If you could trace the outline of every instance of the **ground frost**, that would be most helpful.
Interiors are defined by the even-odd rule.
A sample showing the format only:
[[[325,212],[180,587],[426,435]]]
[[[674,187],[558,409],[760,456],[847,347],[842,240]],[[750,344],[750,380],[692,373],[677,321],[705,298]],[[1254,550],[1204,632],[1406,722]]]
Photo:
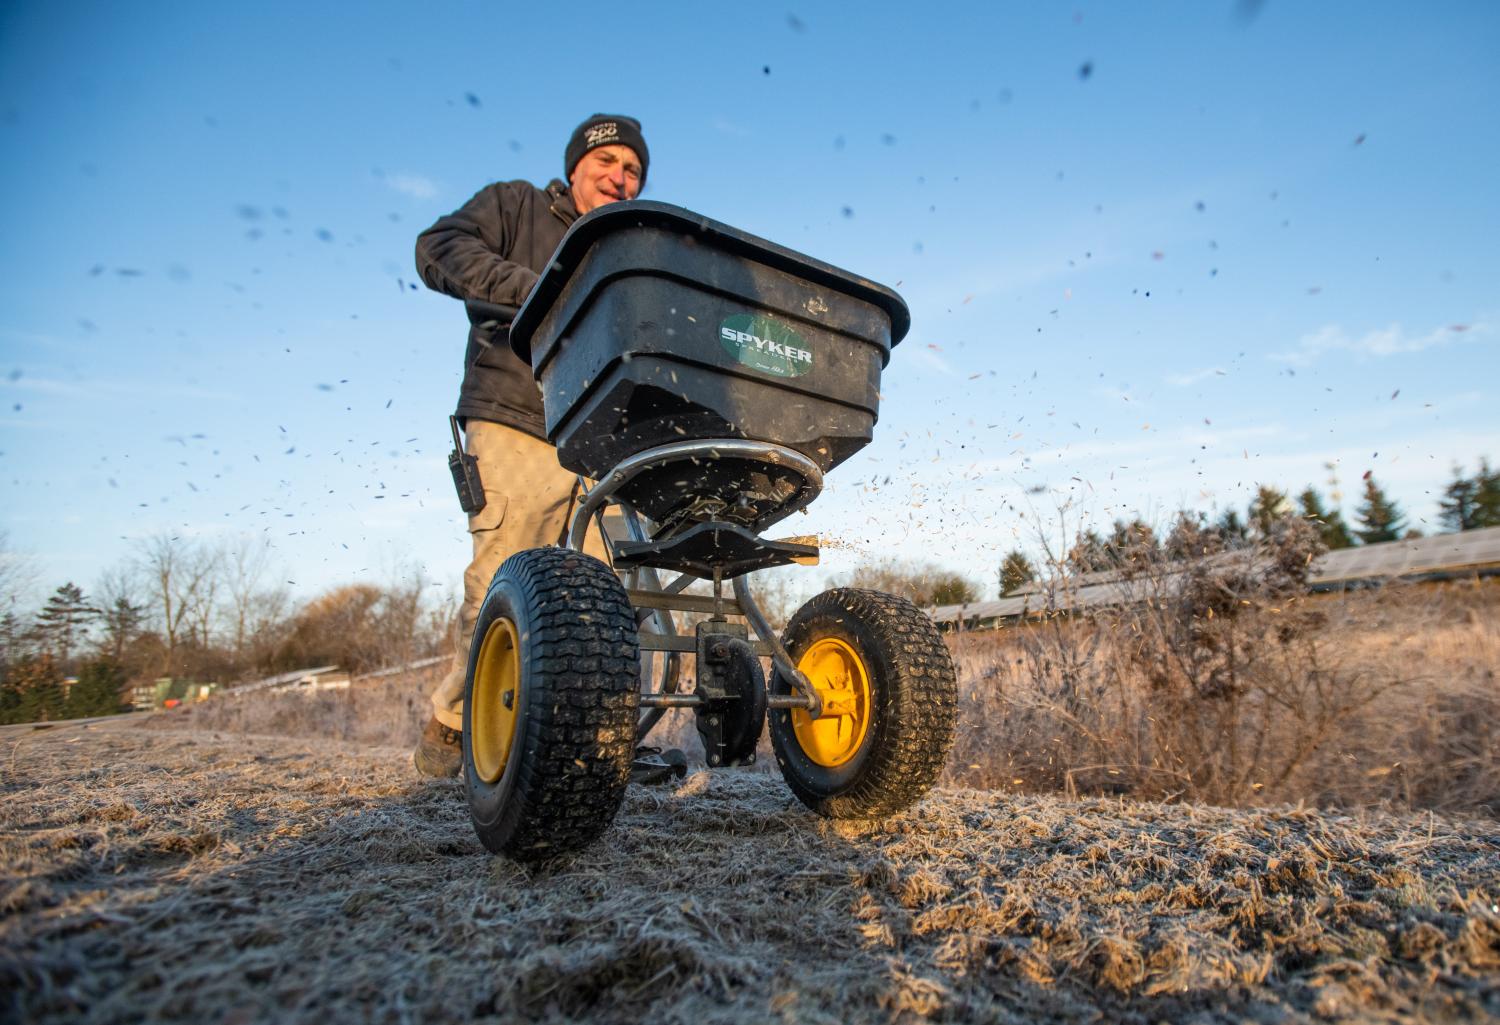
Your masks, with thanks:
[[[1331,815],[1293,809],[1247,811],[941,789],[911,812],[879,822],[833,823],[811,816],[771,774],[699,773],[664,789],[632,789],[615,827],[583,853],[530,869],[488,855],[473,836],[458,783],[417,778],[403,749],[232,734],[149,729],[125,719],[37,731],[8,727],[0,810],[0,989],[7,1018],[39,1022],[342,1020],[661,1022],[1034,1021],[1090,1019],[1136,1022],[1495,1020],[1500,1014],[1500,823],[1429,816]]]

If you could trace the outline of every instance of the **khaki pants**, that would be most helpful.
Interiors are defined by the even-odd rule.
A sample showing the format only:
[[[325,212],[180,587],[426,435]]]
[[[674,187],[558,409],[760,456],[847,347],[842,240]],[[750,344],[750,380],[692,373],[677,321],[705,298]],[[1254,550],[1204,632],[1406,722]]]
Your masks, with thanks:
[[[436,719],[451,729],[462,730],[463,695],[468,655],[480,606],[493,576],[505,559],[517,551],[558,544],[569,524],[576,475],[559,467],[555,450],[548,442],[495,422],[469,419],[466,428],[465,450],[476,458],[486,500],[485,507],[469,518],[468,528],[473,541],[473,557],[464,575],[464,598],[452,669],[439,683],[431,698]],[[599,559],[606,558],[596,524],[586,534],[585,551]]]

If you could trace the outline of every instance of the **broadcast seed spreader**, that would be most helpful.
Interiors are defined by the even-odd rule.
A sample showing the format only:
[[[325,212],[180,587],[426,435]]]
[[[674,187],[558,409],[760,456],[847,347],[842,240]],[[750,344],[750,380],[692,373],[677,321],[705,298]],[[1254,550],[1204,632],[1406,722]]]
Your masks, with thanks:
[[[692,708],[710,768],[750,764],[767,719],[778,766],[795,796],[824,816],[857,819],[891,813],[919,799],[935,781],[952,740],[956,701],[954,664],[931,621],[904,598],[846,587],[823,592],[800,607],[779,639],[753,599],[745,575],[768,567],[817,561],[815,539],[768,540],[761,532],[814,500],[825,473],[869,442],[877,413],[880,372],[910,323],[905,302],[890,289],[674,206],[641,201],[610,204],[584,216],[570,230],[511,328],[511,346],[532,367],[543,393],[547,435],[563,467],[591,481],[571,522],[567,546],[520,551],[501,565],[481,606],[467,668],[463,738],[464,772],[473,826],[488,849],[528,861],[586,845],[608,827],[622,802],[636,748],[669,708]],[[585,533],[611,503],[618,506],[630,538],[607,541],[613,568],[582,552]],[[690,633],[679,632],[673,611],[707,615]],[[682,655],[695,655],[695,686],[680,688]],[[699,578],[713,582],[711,596],[683,593]],[[773,666],[768,686],[760,658]]]

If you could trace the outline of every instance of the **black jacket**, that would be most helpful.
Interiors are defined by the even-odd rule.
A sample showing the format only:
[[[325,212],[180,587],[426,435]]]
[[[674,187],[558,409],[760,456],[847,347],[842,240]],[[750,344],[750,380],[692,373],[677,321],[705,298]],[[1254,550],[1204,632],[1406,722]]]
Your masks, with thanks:
[[[544,191],[523,180],[487,185],[457,211],[440,219],[417,237],[415,265],[428,287],[465,301],[470,323],[464,375],[456,412],[461,421],[471,417],[509,425],[541,439],[545,437],[541,398],[530,369],[511,352],[508,336],[510,324],[568,228],[578,217],[566,184],[554,179]]]

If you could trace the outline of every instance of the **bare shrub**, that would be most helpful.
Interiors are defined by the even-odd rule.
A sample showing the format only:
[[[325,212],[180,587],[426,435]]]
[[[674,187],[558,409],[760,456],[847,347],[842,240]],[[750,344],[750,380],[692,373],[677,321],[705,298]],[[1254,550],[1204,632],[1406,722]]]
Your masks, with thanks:
[[[308,603],[291,618],[284,641],[273,658],[273,668],[290,669],[322,664],[335,664],[355,674],[407,662],[435,653],[442,644],[446,623],[441,616],[430,615],[423,602],[423,581],[419,575],[382,587],[370,584],[347,585],[334,588]]]
[[[904,597],[921,607],[972,602],[980,598],[979,588],[963,575],[928,563],[915,563],[889,559],[863,566],[829,580],[828,587],[853,587],[881,591]]]
[[[1140,553],[1122,582],[1128,602],[1109,612],[1119,644],[1111,680],[1120,696],[1121,725],[1137,736],[1135,763],[1125,771],[1162,777],[1192,799],[1234,804],[1253,798],[1282,799],[1350,715],[1377,697],[1392,681],[1340,666],[1327,655],[1321,642],[1322,615],[1305,600],[1308,566],[1324,548],[1314,527],[1285,516],[1259,534],[1256,543],[1216,555],[1167,560]],[[1144,682],[1144,693],[1123,686],[1131,678]]]
[[[961,727],[948,779],[967,785],[1092,792],[1242,805],[1302,800],[1325,805],[1391,804],[1493,813],[1500,804],[1500,776],[1496,756],[1500,706],[1493,683],[1498,654],[1494,585],[1470,587],[1460,607],[1447,589],[1401,587],[1339,596],[1310,596],[1305,591],[1306,572],[1322,544],[1311,526],[1285,517],[1256,541],[1221,550],[1222,536],[1203,532],[1197,544],[1181,530],[1162,553],[1125,548],[1119,561],[1121,602],[1107,608],[1065,613],[1076,578],[1058,575],[1039,597],[1039,613],[1022,627],[953,639],[961,690]],[[1431,595],[1423,609],[1411,600],[1415,593]]]
[[[295,689],[241,694],[229,690],[202,702],[170,711],[149,721],[151,726],[166,729],[189,728],[258,735],[326,738],[384,747],[408,747],[414,744],[432,709],[426,697],[448,666],[442,663],[422,669],[354,679],[348,687],[326,690]]]

